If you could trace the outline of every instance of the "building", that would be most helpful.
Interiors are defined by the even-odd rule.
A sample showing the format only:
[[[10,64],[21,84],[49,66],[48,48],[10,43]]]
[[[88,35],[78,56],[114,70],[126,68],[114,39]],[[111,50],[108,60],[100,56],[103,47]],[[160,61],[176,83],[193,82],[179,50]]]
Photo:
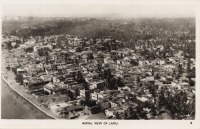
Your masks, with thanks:
[[[110,109],[106,109],[105,112],[105,113],[108,118],[112,118],[115,117],[114,112],[115,112],[113,108],[108,108]]]
[[[26,70],[22,68],[18,68],[17,70],[17,74],[22,74],[26,72]]]
[[[57,113],[61,112],[65,110],[67,110],[67,108],[71,105],[63,102],[60,103],[54,103],[49,105],[50,110],[55,113]]]
[[[43,87],[44,92],[46,92],[50,94],[55,94],[55,85],[52,84],[54,83],[49,83]]]

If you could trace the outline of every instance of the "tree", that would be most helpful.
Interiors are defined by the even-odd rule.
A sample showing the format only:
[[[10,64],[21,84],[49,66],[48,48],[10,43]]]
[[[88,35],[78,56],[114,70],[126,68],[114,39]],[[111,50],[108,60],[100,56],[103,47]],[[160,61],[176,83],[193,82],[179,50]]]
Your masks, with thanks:
[[[189,82],[190,86],[195,86],[195,81],[192,80],[190,76],[189,78]]]
[[[74,77],[75,81],[79,82],[77,83],[82,83],[84,81],[83,76],[81,72],[82,71],[79,71],[75,73]]]
[[[79,60],[78,59],[74,59],[74,64],[79,64]]]
[[[81,106],[84,106],[85,104],[85,102],[82,98],[79,102]]]
[[[126,111],[127,113],[128,119],[139,119],[138,115],[137,114],[134,110],[133,107],[129,107]]]
[[[38,55],[41,56],[49,56],[49,53],[50,49],[46,47],[45,48],[41,48],[37,50]]]
[[[127,110],[127,114],[129,118],[131,118],[133,113],[133,111],[132,107],[129,107]]]
[[[91,60],[94,59],[93,53],[88,53],[87,56],[87,60]]]
[[[19,84],[23,84],[23,75],[21,74],[17,74],[15,78],[16,82],[21,83]]]
[[[136,81],[138,85],[141,81],[140,77],[137,77],[137,81]]]
[[[75,97],[74,93],[70,90],[68,90],[68,95],[73,101],[75,98]]]
[[[146,111],[142,111],[140,115],[140,118],[144,119],[148,119],[146,114],[148,113]]]
[[[100,72],[102,69],[102,65],[98,63],[97,66],[97,72]]]
[[[12,68],[9,66],[7,66],[6,69],[9,70]]]
[[[91,94],[89,90],[85,90],[85,104],[88,104],[90,101],[90,94]]]
[[[182,64],[179,64],[178,67],[178,71],[179,77],[182,73],[183,75],[183,69]]]
[[[12,44],[11,46],[12,42],[10,41],[6,43],[6,48],[9,50],[13,49]]]
[[[29,47],[25,49],[26,52],[31,53],[33,52],[33,47]]]
[[[128,115],[126,111],[124,114],[124,119],[127,119],[128,117]]]
[[[85,48],[86,44],[86,40],[84,39],[83,38],[82,46],[80,47]]]
[[[106,68],[103,72],[104,76],[103,78],[105,79],[108,78],[112,78],[112,76],[111,69],[109,68],[107,70]]]
[[[130,63],[135,66],[139,66],[137,65],[139,64],[137,60],[133,59],[131,59]]]
[[[39,56],[43,56],[44,55],[43,50],[44,49],[38,49],[37,52]]]
[[[76,52],[81,52],[82,50],[82,48],[81,47],[77,47],[76,50]]]
[[[109,42],[107,45],[107,51],[110,52],[111,50],[111,46]]]
[[[80,96],[80,91],[77,87],[75,90],[75,96],[77,96],[75,97]]]
[[[121,77],[118,77],[116,81],[116,85],[117,87],[121,87],[125,86],[123,82]]]
[[[116,116],[115,114],[116,119],[121,119],[119,112],[116,112]]]
[[[116,79],[112,77],[113,78],[108,78],[110,77],[106,78],[107,87],[111,90],[116,90],[117,88],[116,83]]]
[[[21,44],[21,40],[16,40],[17,45],[18,44]]]
[[[155,78],[156,79],[160,79],[160,77],[159,73],[156,73]]]
[[[105,58],[103,54],[101,53],[100,52],[97,56],[98,58],[103,59]]]

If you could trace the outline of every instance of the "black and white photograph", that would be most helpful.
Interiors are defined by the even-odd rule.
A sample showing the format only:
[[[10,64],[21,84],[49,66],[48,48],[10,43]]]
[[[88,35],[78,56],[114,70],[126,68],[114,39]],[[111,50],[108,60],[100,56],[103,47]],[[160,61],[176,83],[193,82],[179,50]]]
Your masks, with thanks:
[[[102,120],[109,122],[109,124],[118,125],[119,121],[155,120],[169,120],[173,121],[180,120],[184,120],[188,121],[188,125],[193,123],[190,121],[197,120],[197,92],[196,88],[197,84],[197,48],[196,37],[197,25],[197,17],[195,8],[189,4],[152,4],[61,4],[26,4],[6,4],[2,5],[1,34],[1,120],[55,120],[67,120],[69,125],[71,121],[82,120],[81,124],[92,125],[94,120],[98,120],[100,125]]]

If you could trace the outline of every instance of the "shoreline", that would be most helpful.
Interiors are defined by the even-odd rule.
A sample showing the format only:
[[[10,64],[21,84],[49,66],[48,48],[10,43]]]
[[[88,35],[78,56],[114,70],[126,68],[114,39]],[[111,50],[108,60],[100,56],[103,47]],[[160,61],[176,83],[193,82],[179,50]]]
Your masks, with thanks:
[[[63,119],[63,120],[65,119],[58,117],[60,116],[57,117],[53,115],[52,115],[49,113],[47,113],[52,111],[49,111],[51,110],[45,109],[48,110],[48,112],[45,111],[46,110],[41,108],[43,107],[41,107],[36,104],[30,99],[24,95],[22,95],[24,94],[19,92],[21,91],[17,91],[7,80],[7,79],[4,78],[4,75],[2,75],[2,81],[3,81],[7,84],[10,89],[18,95],[22,97],[22,98],[33,106],[46,115],[51,118],[56,120]],[[90,117],[94,116],[92,115],[90,116],[84,116],[80,117],[80,115],[78,118],[72,119],[75,120],[88,120],[86,119],[90,120]],[[73,120],[71,119],[66,119],[69,120]]]
[[[46,112],[41,108],[33,102],[28,98],[26,97],[15,89],[10,85],[12,84],[8,84],[10,83],[3,77],[5,76],[2,76],[2,80],[8,85],[10,89],[16,93],[28,102],[35,107],[40,111],[50,117],[57,120],[57,119],[59,119],[54,116]]]

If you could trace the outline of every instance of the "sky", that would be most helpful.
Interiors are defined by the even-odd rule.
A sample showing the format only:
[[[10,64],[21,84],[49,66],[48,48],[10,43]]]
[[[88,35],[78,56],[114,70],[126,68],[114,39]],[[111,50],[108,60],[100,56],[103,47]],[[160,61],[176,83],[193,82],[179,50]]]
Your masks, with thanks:
[[[2,7],[2,15],[5,16],[25,16],[58,17],[194,17],[195,15],[195,10],[193,5],[183,4],[178,3],[174,4],[164,4],[150,3],[146,4],[142,3],[132,4],[100,4],[68,4],[46,4],[44,3],[30,4],[24,3],[26,4],[4,4]]]

